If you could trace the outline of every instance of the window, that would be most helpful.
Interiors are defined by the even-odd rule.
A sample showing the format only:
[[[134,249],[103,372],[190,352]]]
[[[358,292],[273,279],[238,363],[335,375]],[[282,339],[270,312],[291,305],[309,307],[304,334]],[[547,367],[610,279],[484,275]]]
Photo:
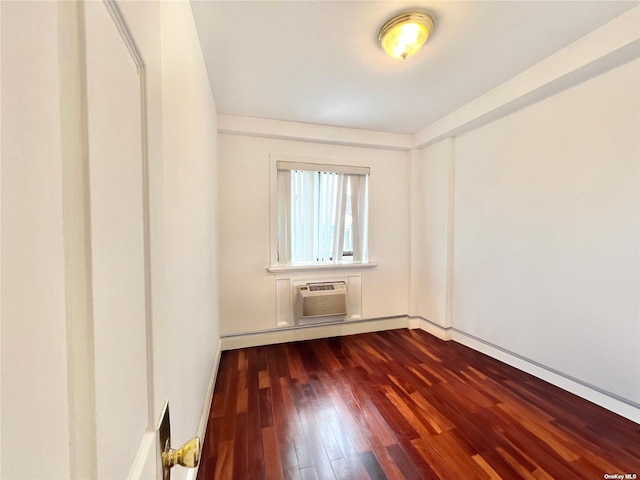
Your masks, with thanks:
[[[282,265],[296,265],[366,263],[368,258],[367,237],[368,168],[277,161],[277,264]]]

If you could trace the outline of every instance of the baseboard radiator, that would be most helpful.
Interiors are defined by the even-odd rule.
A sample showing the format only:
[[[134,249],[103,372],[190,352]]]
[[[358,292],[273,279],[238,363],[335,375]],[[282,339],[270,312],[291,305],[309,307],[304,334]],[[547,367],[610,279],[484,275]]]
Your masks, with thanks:
[[[347,314],[347,287],[344,281],[336,281],[334,282],[317,282],[300,285],[296,289],[297,291],[294,312],[294,317],[298,325],[325,323],[344,321]]]

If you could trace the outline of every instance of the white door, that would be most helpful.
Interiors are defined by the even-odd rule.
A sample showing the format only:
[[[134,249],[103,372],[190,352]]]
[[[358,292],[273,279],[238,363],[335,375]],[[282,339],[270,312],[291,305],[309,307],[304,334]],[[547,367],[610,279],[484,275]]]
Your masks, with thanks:
[[[148,208],[146,200],[145,136],[143,121],[145,108],[142,60],[115,5],[108,2],[85,2],[84,7],[84,29],[85,35],[87,136],[89,180],[93,325],[97,471],[98,479],[124,479],[128,477],[136,460],[137,452],[145,442],[145,434],[153,430],[152,382],[149,299]],[[154,473],[146,472],[145,477]]]
[[[156,479],[152,351],[150,339],[149,280],[145,163],[144,68],[115,4],[109,1],[63,2],[0,2],[2,53],[2,157],[1,234],[2,366],[1,397],[2,441],[1,478],[30,479],[97,478],[103,480],[134,478]]]

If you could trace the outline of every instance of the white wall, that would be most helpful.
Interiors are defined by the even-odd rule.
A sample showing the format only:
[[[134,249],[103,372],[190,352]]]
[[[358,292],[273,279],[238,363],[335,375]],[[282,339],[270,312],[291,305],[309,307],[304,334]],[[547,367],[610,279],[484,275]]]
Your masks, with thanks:
[[[229,334],[272,329],[276,327],[276,298],[275,275],[267,271],[270,251],[269,172],[269,155],[274,154],[318,159],[327,163],[345,163],[370,166],[370,260],[380,263],[376,269],[362,271],[362,300],[363,318],[373,318],[408,314],[408,234],[408,159],[407,152],[234,135],[220,134],[219,139],[220,183],[220,276],[221,334]]]
[[[176,446],[196,435],[213,366],[218,354],[219,332],[218,306],[217,239],[217,204],[218,194],[216,112],[189,2],[167,2],[162,4],[162,77],[163,99],[164,189],[166,269],[166,364],[168,379],[167,395],[170,401],[173,441]],[[187,470],[176,468],[171,477],[182,478]]]
[[[453,139],[447,139],[420,151],[414,172],[414,187],[417,191],[414,207],[417,211],[413,227],[417,232],[418,245],[412,263],[417,272],[412,289],[414,300],[413,316],[421,317],[442,327],[450,327],[450,301],[451,289],[449,280],[451,276],[453,236],[452,225],[455,152],[455,143]]]
[[[453,309],[453,328],[635,403],[640,402],[640,318],[638,295],[640,289],[639,248],[639,214],[640,92],[638,85],[640,66],[638,59],[456,139],[455,152],[455,231]]]

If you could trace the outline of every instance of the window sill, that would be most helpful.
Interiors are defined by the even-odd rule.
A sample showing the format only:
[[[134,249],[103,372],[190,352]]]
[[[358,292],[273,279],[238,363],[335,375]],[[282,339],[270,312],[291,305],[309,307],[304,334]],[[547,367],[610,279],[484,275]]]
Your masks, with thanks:
[[[377,267],[379,263],[371,262],[366,263],[355,263],[333,264],[321,264],[299,265],[274,265],[267,268],[268,271],[272,273],[286,273],[295,272],[318,271],[345,270],[352,270],[371,269]]]

